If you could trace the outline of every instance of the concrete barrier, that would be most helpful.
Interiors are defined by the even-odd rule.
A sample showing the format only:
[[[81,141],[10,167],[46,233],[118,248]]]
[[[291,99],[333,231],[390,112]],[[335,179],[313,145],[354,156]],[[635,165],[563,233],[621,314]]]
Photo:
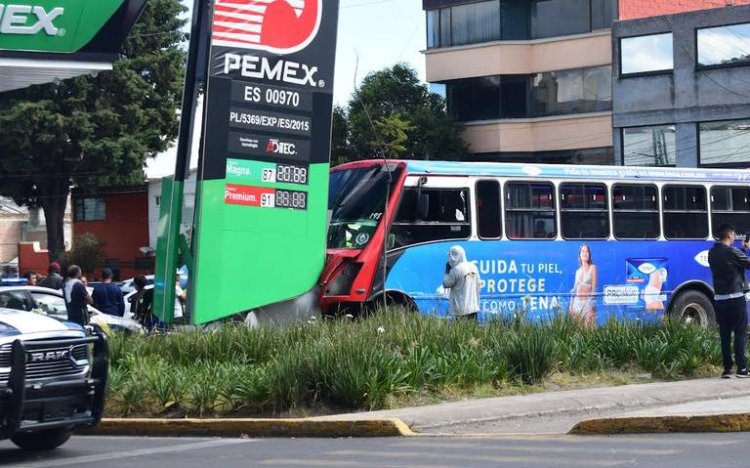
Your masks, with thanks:
[[[339,437],[391,437],[416,435],[400,419],[390,418],[367,420],[346,420],[334,421],[303,419],[255,419],[251,418],[237,419],[199,419],[195,418],[175,419],[129,418],[104,418],[97,427],[82,433],[96,435],[146,436],[165,437],[169,436],[238,437],[242,436],[253,437],[318,437],[322,438]]]

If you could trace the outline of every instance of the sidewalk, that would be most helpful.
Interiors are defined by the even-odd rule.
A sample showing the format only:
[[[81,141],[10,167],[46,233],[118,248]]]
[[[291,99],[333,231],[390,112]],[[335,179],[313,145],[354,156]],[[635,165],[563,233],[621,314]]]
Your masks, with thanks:
[[[580,421],[596,418],[601,419],[657,417],[671,415],[684,416],[750,413],[750,379],[744,380],[739,379],[725,380],[717,378],[688,381],[631,385],[542,393],[527,395],[463,401],[420,407],[320,417],[312,419],[327,420],[398,418],[419,433],[537,433],[541,434],[566,433]]]

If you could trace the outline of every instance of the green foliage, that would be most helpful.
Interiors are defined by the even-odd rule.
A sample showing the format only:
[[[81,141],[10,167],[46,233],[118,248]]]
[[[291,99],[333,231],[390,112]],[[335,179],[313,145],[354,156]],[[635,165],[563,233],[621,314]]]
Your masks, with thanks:
[[[106,258],[105,243],[91,233],[85,233],[75,239],[72,249],[64,253],[61,257],[61,263],[65,269],[69,266],[75,264],[81,267],[83,273],[91,273],[98,267],[104,264]]]
[[[406,64],[400,63],[392,67],[368,74],[349,102],[346,112],[339,108],[335,109],[333,123],[332,155],[335,162],[343,162],[347,160],[376,158],[380,157],[416,159],[459,159],[468,154],[468,149],[460,135],[462,128],[447,112],[444,99],[437,94],[430,92],[427,86],[419,80],[415,71]]]
[[[552,371],[557,363],[557,349],[556,342],[550,336],[546,327],[527,326],[520,329],[518,333],[513,335],[509,342],[506,352],[506,358],[510,365],[510,374],[517,377],[527,384],[541,383]]]
[[[101,186],[143,183],[143,168],[147,158],[167,149],[177,135],[178,123],[177,111],[184,77],[183,20],[178,17],[185,10],[179,0],[151,0],[123,47],[121,60],[115,63],[112,71],[65,80],[57,84],[46,84],[0,94],[0,193],[28,206],[40,206],[44,211],[48,228],[48,240],[51,256],[57,259],[64,249],[63,218],[68,195],[72,185],[83,191],[94,191]]]
[[[409,396],[438,396],[446,393],[471,392],[478,388],[491,389],[523,388],[541,383],[553,373],[582,374],[615,371],[648,372],[659,378],[674,379],[699,375],[722,361],[715,331],[669,322],[660,325],[614,322],[593,329],[563,315],[536,326],[520,320],[494,320],[482,325],[466,321],[449,321],[393,309],[353,321],[313,322],[285,328],[263,327],[251,330],[231,325],[209,332],[174,333],[163,336],[117,336],[111,340],[110,396],[108,406],[112,415],[170,415],[177,416],[227,414],[266,415],[294,411],[366,410],[388,408],[394,399]]]

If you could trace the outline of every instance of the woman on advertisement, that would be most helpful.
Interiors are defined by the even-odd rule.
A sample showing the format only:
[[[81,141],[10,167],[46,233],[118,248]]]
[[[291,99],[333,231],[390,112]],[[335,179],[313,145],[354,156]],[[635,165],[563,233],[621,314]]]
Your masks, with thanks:
[[[572,291],[572,298],[569,312],[572,317],[588,325],[593,325],[595,322],[595,293],[597,282],[597,269],[593,262],[590,247],[586,244],[582,244],[579,250],[578,257],[579,267],[576,272],[574,287]]]

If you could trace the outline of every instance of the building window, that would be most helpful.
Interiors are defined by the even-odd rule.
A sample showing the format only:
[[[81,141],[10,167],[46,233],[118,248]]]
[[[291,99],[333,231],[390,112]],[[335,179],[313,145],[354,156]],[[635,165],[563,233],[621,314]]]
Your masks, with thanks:
[[[102,221],[106,219],[106,204],[104,198],[98,197],[93,197],[91,198],[78,198],[75,200],[74,213],[74,221]]]
[[[560,185],[560,200],[561,234],[564,239],[605,239],[609,237],[609,219],[607,203],[607,190],[605,185],[598,184],[565,183]]]
[[[732,121],[705,122],[699,124],[699,160],[701,166],[739,166],[746,167],[750,161],[750,120],[736,120]]]
[[[611,66],[596,67],[539,73],[533,79],[534,117],[561,115],[611,110]]]
[[[459,121],[471,121],[537,117],[606,111],[611,110],[611,66],[596,67],[561,71],[546,72],[531,76],[523,75],[502,75],[456,80],[446,83],[449,112]]]
[[[705,187],[696,186],[681,186],[669,185],[662,188],[663,206],[663,214],[664,236],[668,239],[705,239],[708,235],[708,213]]]
[[[699,67],[718,67],[742,65],[750,65],[750,23],[746,23],[717,27],[697,29],[697,63]]]
[[[502,85],[500,76],[492,76],[459,80],[447,84],[448,105],[450,113],[459,121],[487,120],[499,119],[500,115],[500,100]]]
[[[556,237],[556,214],[554,202],[554,185],[546,183],[508,182],[505,189],[506,197],[506,232],[508,237],[512,239],[543,239]]]
[[[716,186],[711,188],[711,200],[712,224],[715,230],[721,223],[728,223],[735,227],[738,236],[745,233],[750,232],[750,189],[746,187],[738,187]]]
[[[476,197],[478,228],[478,234],[480,238],[487,239],[495,239],[500,238],[502,234],[500,185],[498,181],[494,180],[481,180],[476,183]]]
[[[590,0],[535,0],[532,4],[532,34],[534,38],[543,38],[584,33],[590,31]]]
[[[527,40],[584,33],[609,28],[617,13],[616,0],[494,0],[490,1],[479,1],[432,10],[428,10],[426,15],[428,48],[446,47],[487,42],[499,40]]]
[[[657,239],[660,233],[657,188],[651,185],[617,184],[612,187],[613,231],[615,237],[619,239]]]
[[[675,166],[675,149],[676,145],[675,126],[664,126],[636,127],[622,129],[623,164],[639,166]]]
[[[673,38],[672,33],[658,34],[624,38],[620,39],[620,73],[622,76],[639,74],[658,73],[670,71],[673,69]]]
[[[451,8],[451,27],[452,45],[456,46],[459,45],[479,43],[496,40],[500,37],[500,12],[499,1],[496,0],[492,1],[487,1],[471,4],[455,6]]]

